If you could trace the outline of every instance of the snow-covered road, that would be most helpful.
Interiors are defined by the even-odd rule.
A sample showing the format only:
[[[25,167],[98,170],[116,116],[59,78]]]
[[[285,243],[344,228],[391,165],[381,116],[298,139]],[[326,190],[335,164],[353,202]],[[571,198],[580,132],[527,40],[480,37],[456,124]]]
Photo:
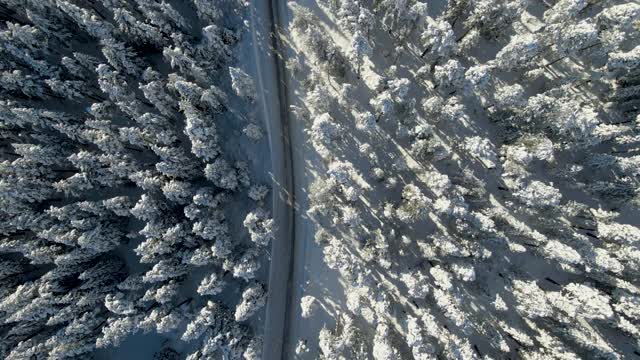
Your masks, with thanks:
[[[271,247],[271,259],[269,273],[269,296],[265,311],[266,315],[264,337],[263,359],[281,359],[286,338],[286,324],[290,298],[292,257],[294,242],[294,178],[292,162],[286,80],[284,75],[285,67],[283,60],[278,56],[280,43],[276,33],[280,8],[272,8],[279,5],[277,0],[269,2],[255,0],[251,3],[250,23],[255,59],[256,82],[258,87],[260,112],[264,119],[268,134],[271,152],[273,187],[273,216],[277,227],[277,233]]]

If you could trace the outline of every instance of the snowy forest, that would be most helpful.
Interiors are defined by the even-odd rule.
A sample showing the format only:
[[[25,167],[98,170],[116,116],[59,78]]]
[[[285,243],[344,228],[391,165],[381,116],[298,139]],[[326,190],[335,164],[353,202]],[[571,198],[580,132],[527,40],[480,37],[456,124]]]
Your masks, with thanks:
[[[21,0],[0,0],[0,359],[272,360],[587,359],[640,359],[640,3],[614,0]]]
[[[152,348],[156,359],[258,358],[261,329],[253,319],[265,302],[264,270],[272,226],[269,208],[270,181],[251,159],[254,153],[268,152],[261,125],[252,112],[255,90],[252,78],[236,64],[245,30],[246,4],[236,1],[131,1],[1,0],[0,5],[0,132],[2,149],[0,167],[0,270],[0,357],[4,359],[133,359],[134,353],[111,353],[126,339],[133,337],[133,347]],[[135,334],[155,334],[143,339]]]

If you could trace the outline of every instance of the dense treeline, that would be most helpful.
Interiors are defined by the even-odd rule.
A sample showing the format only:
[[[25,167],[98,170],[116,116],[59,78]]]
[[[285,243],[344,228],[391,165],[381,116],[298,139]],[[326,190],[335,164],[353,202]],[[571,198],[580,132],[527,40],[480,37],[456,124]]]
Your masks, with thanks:
[[[97,347],[116,346],[132,333],[153,331],[190,341],[200,341],[188,359],[208,359],[223,354],[227,358],[258,358],[261,345],[246,321],[264,304],[265,289],[255,278],[272,233],[272,221],[265,207],[267,187],[252,182],[248,163],[224,154],[221,138],[235,136],[238,125],[252,141],[262,138],[260,127],[232,110],[234,104],[252,104],[255,90],[249,76],[234,66],[236,47],[242,36],[245,5],[242,1],[66,0],[1,0],[0,9],[0,195],[0,357],[7,359],[87,359]],[[244,225],[250,235],[231,234],[227,208],[248,208]],[[197,290],[189,292],[189,282],[202,278]],[[171,358],[176,352],[166,348],[157,356]],[[132,251],[138,256],[132,263]]]

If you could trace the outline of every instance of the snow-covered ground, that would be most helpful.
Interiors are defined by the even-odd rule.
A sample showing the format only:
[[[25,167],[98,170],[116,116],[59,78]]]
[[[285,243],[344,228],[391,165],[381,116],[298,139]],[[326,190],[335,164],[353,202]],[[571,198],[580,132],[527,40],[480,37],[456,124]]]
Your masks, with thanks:
[[[368,324],[357,315],[357,326],[370,347],[381,322],[391,324],[390,339],[402,358],[411,358],[421,351],[472,351],[461,358],[483,354],[517,356],[523,341],[518,312],[501,313],[501,300],[511,309],[520,306],[511,296],[512,286],[522,279],[536,283],[553,297],[562,287],[572,283],[588,284],[599,277],[557,264],[562,255],[554,254],[558,242],[550,242],[542,254],[525,238],[541,238],[544,244],[559,233],[572,233],[570,215],[549,215],[560,219],[556,229],[543,222],[549,208],[528,210],[527,206],[558,205],[560,196],[568,207],[574,201],[593,207],[612,205],[560,179],[554,166],[568,166],[569,156],[556,145],[557,164],[535,163],[529,180],[532,186],[518,192],[504,185],[510,176],[499,148],[510,143],[502,123],[497,123],[490,94],[465,96],[455,91],[442,92],[430,75],[418,72],[425,63],[417,47],[419,32],[411,32],[404,43],[394,45],[379,26],[373,29],[370,39],[375,46],[372,54],[366,55],[358,75],[352,59],[344,78],[329,76],[313,55],[320,37],[327,36],[343,54],[352,53],[352,36],[338,22],[333,4],[345,14],[344,22],[357,22],[350,12],[367,2],[296,1],[290,8],[283,31],[289,48],[290,74],[294,73],[289,91],[291,104],[303,109],[292,123],[292,142],[296,147],[294,163],[299,220],[296,225],[293,308],[289,327],[287,353],[291,358],[301,341],[309,350],[299,358],[316,358],[321,327],[333,329],[341,314],[362,310],[370,300],[378,319]],[[353,121],[356,110],[371,110],[374,98],[384,90],[379,84],[382,77],[391,80],[408,78],[406,99],[413,99],[418,122],[428,126],[445,156],[437,155],[426,161],[417,157],[412,146],[417,128],[403,128],[393,121],[380,120],[374,135],[365,132]],[[310,186],[318,179],[326,179],[332,163],[337,160],[350,163],[370,184],[366,194],[353,203],[361,218],[356,231],[347,231],[339,216],[317,225],[315,217],[307,217],[306,212],[310,209],[309,194],[318,190]],[[515,82],[523,85],[525,98],[547,90],[568,79],[583,76],[592,65],[569,60],[557,61],[557,53],[550,51],[536,60],[545,65],[530,79],[515,71],[495,75],[494,86],[505,91]],[[544,30],[542,16],[546,8],[541,4],[530,4],[499,40],[480,38],[469,52],[456,58],[466,67],[494,59],[508,41]],[[327,105],[330,121],[340,126],[337,144],[323,160],[311,143],[312,122],[322,114],[315,109],[324,99],[334,103]],[[369,280],[368,291],[359,295],[361,304],[348,309],[345,292],[356,294],[359,288],[343,275],[355,272],[346,263],[344,273],[327,268],[326,259],[341,257],[327,252],[345,251],[363,268],[359,269]],[[421,331],[429,330],[432,312],[443,329],[431,349],[410,344],[411,317],[420,318]],[[302,36],[291,33],[292,20],[303,7],[311,12],[313,25],[321,29],[321,35],[306,42]],[[466,115],[437,122],[444,110],[428,113],[437,103],[422,104],[424,100],[435,98],[458,101]],[[400,221],[410,206],[419,206],[420,198],[405,192],[414,186],[427,195],[430,210],[426,220]],[[606,353],[609,346],[624,354],[632,354],[633,344],[621,334],[608,333],[597,350]],[[382,230],[387,245],[372,259],[360,260],[365,256],[362,245],[376,229]],[[432,251],[453,251],[443,239],[466,238],[466,231],[474,243],[471,254],[446,256]],[[474,226],[488,219],[507,222],[506,230],[491,234],[471,235]],[[415,272],[424,272],[429,295],[413,296],[406,286]],[[318,229],[328,230],[341,246],[331,247],[314,243],[314,235]],[[471,210],[472,214],[453,227],[446,213],[433,210],[451,205],[451,212]],[[300,300],[308,296],[315,298],[320,306],[310,317],[301,317]],[[638,225],[628,214],[638,212],[636,205],[625,204],[617,221]],[[434,18],[442,15],[446,2],[427,3],[427,14]],[[598,106],[598,93],[585,92],[585,97]],[[506,337],[498,352],[491,336]],[[326,92],[310,96],[308,89],[320,85]],[[589,229],[581,229],[573,239],[587,238]],[[600,10],[595,6],[580,15],[585,18]],[[455,29],[459,41],[465,38],[460,24]],[[455,284],[448,289],[446,278],[454,274]],[[347,204],[327,205],[343,212]],[[379,166],[385,175],[376,176],[374,166]],[[299,71],[294,71],[293,58],[300,62]],[[425,26],[422,14],[416,27]],[[392,207],[390,216],[385,208],[387,201]],[[582,256],[588,257],[589,250],[580,249]],[[463,196],[453,191],[453,187],[463,190]],[[558,188],[557,195],[550,194],[552,187]],[[319,72],[315,78],[311,72],[314,68]],[[352,85],[346,93],[344,84]]]
[[[295,244],[293,258],[292,290],[289,308],[289,319],[286,332],[287,340],[283,355],[287,358],[297,358],[296,349],[301,341],[311,349],[316,349],[319,331],[325,326],[331,327],[335,326],[335,315],[345,307],[344,287],[338,272],[329,268],[324,261],[323,247],[313,240],[318,226],[306,213],[309,208],[309,193],[311,184],[324,172],[322,160],[311,145],[308,131],[310,125],[298,116],[292,114],[290,123],[293,154],[294,184],[296,191]],[[286,1],[278,1],[280,8],[280,32],[286,46],[286,60],[296,58],[299,51],[291,40],[290,25],[292,18],[291,9]],[[287,94],[292,107],[300,107],[304,102],[301,81],[305,80],[307,74],[293,74],[288,68],[286,74],[289,85]],[[303,296],[311,296],[319,300],[320,305],[309,318],[303,318],[300,303]],[[316,3],[312,1],[301,1],[298,3],[312,6]],[[316,356],[317,351],[311,351],[307,356],[312,359]]]

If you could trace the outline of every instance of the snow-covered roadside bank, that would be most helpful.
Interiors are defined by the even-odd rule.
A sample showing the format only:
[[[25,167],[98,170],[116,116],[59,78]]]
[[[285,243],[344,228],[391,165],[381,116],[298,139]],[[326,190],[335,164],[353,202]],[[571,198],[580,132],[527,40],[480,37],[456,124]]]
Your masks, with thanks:
[[[296,47],[290,31],[293,14],[289,2],[282,0],[277,1],[279,10],[279,31],[286,53],[283,57],[286,61],[287,98],[291,106],[290,113],[291,119],[289,128],[291,141],[296,210],[293,260],[291,278],[291,292],[287,311],[286,336],[282,358],[288,359],[313,358],[317,355],[318,335],[322,327],[335,327],[335,317],[345,306],[346,299],[342,282],[337,271],[330,269],[324,261],[323,246],[316,243],[313,239],[319,226],[306,214],[310,207],[309,199],[314,181],[324,175],[322,160],[312,146],[309,134],[310,124],[295,110],[305,107],[302,89],[309,74],[303,73],[292,73],[291,65],[293,60],[299,57],[300,49]],[[312,317],[303,316],[302,299],[307,296],[322,300],[315,305]],[[309,352],[299,352],[302,348],[313,349]],[[298,3],[314,4],[314,1],[302,1]]]

